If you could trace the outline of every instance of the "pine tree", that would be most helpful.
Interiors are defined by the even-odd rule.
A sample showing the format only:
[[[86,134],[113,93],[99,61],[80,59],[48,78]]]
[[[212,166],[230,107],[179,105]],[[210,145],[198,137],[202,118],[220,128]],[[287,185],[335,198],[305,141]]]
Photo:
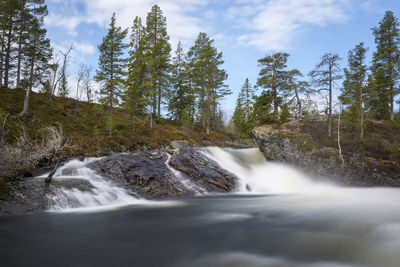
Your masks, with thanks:
[[[309,75],[312,79],[312,83],[319,89],[315,90],[318,92],[324,91],[328,91],[329,98],[328,99],[328,137],[332,136],[332,94],[335,81],[342,79],[340,67],[338,63],[341,59],[339,55],[335,54],[327,53],[321,57],[321,62],[316,65],[315,69],[310,72]]]
[[[0,71],[0,75],[2,78],[3,83],[2,83],[4,87],[10,87],[10,78],[15,66],[12,61],[13,55],[15,51],[15,43],[16,39],[15,37],[15,33],[17,22],[18,8],[21,1],[14,0],[10,0],[3,3],[2,17],[1,22],[2,37],[1,60],[0,64],[1,66]]]
[[[354,49],[349,51],[348,56],[348,68],[344,69],[345,80],[343,82],[342,93],[339,98],[345,108],[344,118],[346,121],[346,111],[349,117],[348,121],[361,138],[363,138],[364,132],[364,118],[365,110],[364,106],[365,98],[365,91],[367,75],[367,67],[365,63],[366,59],[366,53],[368,49],[364,47],[364,43],[359,43]],[[350,122],[350,117],[356,124],[354,126],[354,122]]]
[[[295,69],[292,70],[287,72],[288,92],[289,95],[294,95],[295,98],[297,103],[296,102],[297,110],[297,116],[301,116],[302,114],[302,101],[300,98],[300,94],[305,92],[308,90],[309,86],[308,82],[299,80],[303,75],[299,70]]]
[[[145,56],[148,75],[148,81],[150,89],[150,96],[153,106],[153,114],[157,114],[159,119],[161,116],[161,107],[164,97],[167,96],[169,86],[168,82],[169,78],[170,57],[171,47],[169,43],[169,37],[167,33],[166,19],[163,15],[162,11],[158,5],[154,5],[151,10],[147,15],[145,33],[145,43],[146,51]]]
[[[281,104],[281,95],[286,92],[287,88],[287,77],[286,64],[289,54],[285,53],[275,53],[265,57],[258,60],[259,64],[261,68],[258,79],[257,84],[259,86],[271,90],[272,94],[273,102],[273,108],[274,106],[273,115],[275,120],[279,120],[279,107]]]
[[[30,32],[32,31],[32,25],[35,25],[35,20],[41,21],[48,13],[47,7],[48,6],[44,5],[45,0],[20,0],[19,3],[17,13],[17,25],[16,29],[17,41],[17,58],[16,83],[16,87],[19,88],[21,81],[21,70],[24,58],[23,58],[25,47],[27,44]]]
[[[376,114],[378,119],[387,119],[394,120],[394,99],[398,93],[397,89],[397,85],[399,78],[399,65],[400,55],[399,46],[400,42],[399,25],[399,21],[394,15],[392,11],[387,11],[384,17],[377,27],[373,28],[373,32],[377,49],[373,56],[373,66],[371,68],[374,80],[375,88],[379,97],[379,102],[377,107]]]
[[[194,45],[189,51],[188,54],[191,70],[191,84],[197,95],[198,99],[198,110],[203,127],[206,127],[207,134],[209,134],[211,127],[215,129],[218,121],[217,118],[219,100],[226,95],[231,94],[231,92],[224,83],[227,78],[226,71],[220,68],[220,67],[224,62],[222,58],[222,52],[218,52],[216,48],[213,45],[214,40],[211,40],[206,33],[200,33],[197,38]]]
[[[29,104],[30,92],[35,84],[39,84],[43,80],[43,76],[48,68],[48,60],[51,58],[52,52],[49,39],[46,38],[46,30],[42,28],[42,21],[36,21],[36,25],[31,25],[29,36],[27,42],[24,53],[27,59],[26,64],[26,68],[29,73],[29,81],[28,88],[26,88],[26,94],[24,103],[24,107],[22,113],[22,119],[26,118],[28,114]]]
[[[127,34],[127,29],[122,31],[121,27],[116,26],[115,12],[111,19],[107,35],[103,39],[102,43],[98,47],[100,52],[99,61],[99,68],[97,69],[95,78],[97,82],[101,83],[100,94],[100,102],[109,109],[109,119],[107,123],[109,130],[109,135],[112,136],[113,124],[113,107],[119,104],[120,97],[122,96],[122,89],[124,82],[126,60],[124,57],[124,51],[127,46],[123,41]]]

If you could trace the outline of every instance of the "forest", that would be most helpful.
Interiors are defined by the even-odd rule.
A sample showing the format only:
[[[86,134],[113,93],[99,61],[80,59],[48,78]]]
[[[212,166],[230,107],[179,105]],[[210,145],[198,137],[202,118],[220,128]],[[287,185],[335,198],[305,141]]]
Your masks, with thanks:
[[[325,100],[324,112],[327,116],[327,136],[332,137],[332,116],[339,113],[343,118],[343,122],[355,141],[363,140],[366,120],[375,120],[400,121],[399,115],[395,112],[396,98],[400,93],[399,89],[400,49],[399,22],[392,11],[387,11],[377,27],[372,29],[376,45],[371,64],[369,66],[366,57],[368,49],[362,41],[348,52],[346,67],[342,68],[341,64],[342,58],[339,54],[327,53],[321,56],[321,61],[308,74],[308,80],[298,69],[287,69],[288,53],[279,52],[268,55],[258,60],[261,69],[256,85],[252,86],[247,78],[237,98],[236,108],[232,120],[232,127],[237,135],[249,137],[254,126],[290,119],[290,117],[301,118],[312,115],[319,115],[319,107],[310,96],[317,94]],[[334,101],[333,97],[334,91],[339,91],[338,101]],[[258,88],[263,89],[259,97],[255,93]]]
[[[30,96],[32,89],[44,94],[54,101],[54,97],[69,98],[76,93],[76,99],[99,104],[103,113],[108,114],[99,127],[106,129],[107,135],[112,138],[116,124],[116,108],[129,117],[129,126],[133,133],[145,124],[150,129],[162,119],[168,119],[192,130],[201,128],[209,135],[211,130],[229,133],[240,139],[252,137],[251,131],[257,125],[285,122],[293,118],[302,120],[312,117],[326,117],[326,137],[333,139],[338,114],[354,149],[361,151],[368,120],[400,121],[395,107],[399,92],[400,64],[399,60],[400,50],[399,22],[392,11],[387,11],[377,26],[372,29],[376,45],[371,64],[367,62],[368,48],[361,42],[348,52],[346,65],[340,54],[328,53],[322,55],[319,63],[306,75],[295,69],[288,69],[287,64],[290,54],[278,51],[258,59],[260,70],[257,81],[253,86],[247,78],[239,92],[234,114],[228,122],[220,101],[232,92],[226,83],[228,75],[223,68],[223,53],[216,48],[213,40],[206,32],[199,33],[193,45],[185,52],[180,41],[175,51],[172,50],[167,28],[167,19],[158,5],[153,5],[146,18],[134,17],[131,29],[124,29],[116,24],[118,13],[111,17],[107,32],[98,46],[99,56],[97,68],[81,64],[75,85],[68,84],[67,71],[74,44],[66,51],[54,51],[46,34],[44,19],[48,12],[45,0],[34,0],[16,1],[1,1],[0,42],[1,46],[0,69],[0,86],[6,88],[21,88],[26,91],[24,104],[21,108],[20,118],[22,122],[29,120]],[[1,120],[5,124],[9,114],[4,110],[0,110]],[[315,101],[315,96],[322,98],[325,103],[323,107]],[[334,95],[339,94],[336,102]]]

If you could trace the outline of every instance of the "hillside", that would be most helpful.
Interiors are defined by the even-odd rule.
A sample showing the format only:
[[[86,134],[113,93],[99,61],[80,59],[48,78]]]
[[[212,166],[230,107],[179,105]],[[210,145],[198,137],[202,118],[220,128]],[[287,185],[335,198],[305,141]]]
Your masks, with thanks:
[[[364,132],[364,138],[360,141],[344,123],[341,124],[340,131],[340,145],[345,164],[352,168],[359,167],[366,170],[372,176],[377,173],[400,180],[400,122],[380,121],[368,120]],[[335,168],[340,169],[342,165],[338,146],[337,123],[338,117],[334,116],[333,133],[332,137],[327,137],[327,125],[325,117],[308,118],[303,120],[294,120],[283,123],[279,123],[257,127],[252,132],[261,135],[265,134],[282,138],[282,143],[285,137],[294,142],[301,150],[314,159],[314,162],[325,162],[326,166],[330,166],[332,172]],[[277,149],[279,153],[288,152],[288,157],[292,157],[291,153],[278,145]]]
[[[115,109],[114,114],[115,123],[114,130],[114,135],[110,138],[105,124],[108,113],[99,105],[79,101],[69,98],[56,97],[52,99],[43,94],[32,92],[29,113],[29,118],[25,123],[29,138],[36,138],[40,130],[47,126],[57,126],[61,125],[64,135],[70,142],[71,147],[65,152],[67,156],[88,155],[104,155],[112,152],[134,150],[146,147],[155,148],[169,143],[174,140],[186,140],[191,143],[196,143],[200,145],[217,145],[234,143],[233,136],[220,132],[212,132],[209,136],[199,125],[193,128],[183,126],[170,120],[162,119],[153,125],[153,129],[150,129],[149,122],[146,117],[138,117],[134,131],[129,116],[121,109]],[[13,143],[23,127],[19,114],[22,109],[25,91],[21,89],[10,89],[0,88],[0,109],[10,115],[6,125],[6,142]]]

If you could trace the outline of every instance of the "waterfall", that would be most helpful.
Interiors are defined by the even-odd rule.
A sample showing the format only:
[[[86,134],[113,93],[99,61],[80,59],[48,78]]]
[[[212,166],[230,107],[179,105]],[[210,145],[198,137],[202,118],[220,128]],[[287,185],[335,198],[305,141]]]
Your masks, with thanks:
[[[259,149],[254,148],[246,149],[232,149],[228,148],[222,149],[218,147],[210,147],[203,150],[205,155],[216,162],[223,168],[236,175],[239,179],[239,186],[236,192],[243,193],[270,194],[295,193],[308,192],[328,185],[317,184],[309,179],[307,174],[285,164],[266,161]]]
[[[70,189],[64,188],[55,188],[52,194],[47,195],[50,206],[50,210],[54,211],[69,210],[73,210],[77,208],[85,208],[89,209],[97,207],[110,208],[124,205],[137,204],[145,202],[137,197],[131,195],[124,189],[116,185],[109,180],[101,176],[86,166],[100,158],[87,158],[82,161],[74,159],[68,162],[57,170],[53,177],[54,180],[61,179],[81,179],[86,180],[93,186],[84,191],[74,188]]]

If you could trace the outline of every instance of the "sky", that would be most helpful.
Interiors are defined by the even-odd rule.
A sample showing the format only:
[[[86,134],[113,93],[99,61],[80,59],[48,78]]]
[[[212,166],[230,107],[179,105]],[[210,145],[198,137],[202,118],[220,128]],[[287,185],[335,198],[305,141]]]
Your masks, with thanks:
[[[369,48],[368,55],[369,62],[375,49],[374,39],[371,28],[376,27],[383,17],[386,10],[392,10],[400,18],[400,2],[396,0],[161,0],[157,1],[149,0],[47,0],[49,14],[44,21],[55,52],[64,51],[74,42],[74,47],[68,71],[71,90],[76,86],[76,74],[81,64],[91,65],[96,70],[99,53],[97,48],[106,34],[112,14],[116,13],[117,23],[124,28],[131,28],[134,17],[139,15],[144,21],[153,4],[159,5],[167,19],[167,29],[174,52],[179,39],[187,51],[193,44],[199,32],[206,32],[214,41],[215,47],[223,53],[224,63],[223,67],[229,75],[227,83],[233,93],[222,101],[223,110],[229,115],[233,113],[237,95],[246,78],[250,78],[250,83],[255,84],[260,68],[256,60],[275,52],[286,52],[290,54],[288,65],[289,69],[297,68],[306,76],[319,61],[324,53],[338,53],[343,59],[341,64],[344,68],[347,63],[347,52],[362,41]],[[334,95],[341,94],[337,88]]]

